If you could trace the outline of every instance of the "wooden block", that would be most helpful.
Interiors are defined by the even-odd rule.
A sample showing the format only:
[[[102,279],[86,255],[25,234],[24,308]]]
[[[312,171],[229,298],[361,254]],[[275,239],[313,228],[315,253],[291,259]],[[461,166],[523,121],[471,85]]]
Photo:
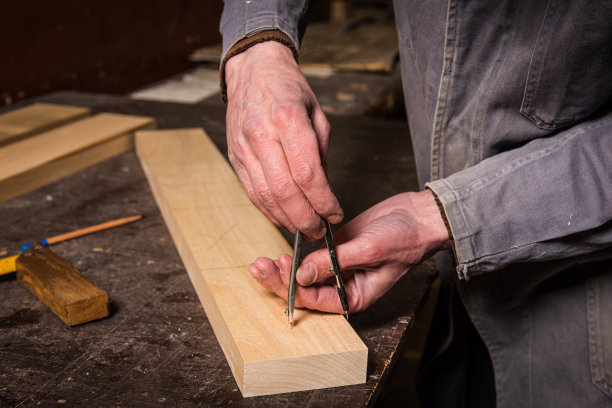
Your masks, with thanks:
[[[296,309],[294,329],[290,329],[285,312],[287,305],[285,301],[261,287],[249,274],[247,267],[257,256],[277,257],[283,253],[291,254],[291,248],[277,229],[249,201],[232,169],[205,133],[200,129],[141,131],[136,133],[136,150],[155,197],[194,286],[241,391],[244,397],[363,383],[366,379],[367,348],[343,316]]]
[[[154,127],[154,120],[150,118],[108,113],[103,113],[36,135],[0,148],[0,203],[89,166],[133,148],[133,132],[137,129]]]
[[[42,244],[36,244],[16,259],[18,281],[47,306],[68,325],[73,326],[109,316],[108,299],[106,292],[87,279],[77,270]]]
[[[85,117],[90,115],[89,108],[43,103],[37,103],[5,113],[0,114],[0,146],[11,143],[23,138],[64,125],[68,123]]]

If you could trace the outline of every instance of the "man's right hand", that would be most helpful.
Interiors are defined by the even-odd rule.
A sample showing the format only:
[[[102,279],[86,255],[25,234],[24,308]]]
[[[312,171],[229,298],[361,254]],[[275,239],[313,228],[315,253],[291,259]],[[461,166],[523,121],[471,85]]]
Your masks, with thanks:
[[[325,232],[325,226],[319,215],[335,224],[342,220],[343,212],[329,185],[326,174],[326,165],[330,126],[320,106],[288,47],[274,41],[268,41],[254,46],[228,60],[225,67],[228,103],[226,116],[229,159],[252,202],[274,223],[294,233],[297,228],[309,238],[321,238]]]

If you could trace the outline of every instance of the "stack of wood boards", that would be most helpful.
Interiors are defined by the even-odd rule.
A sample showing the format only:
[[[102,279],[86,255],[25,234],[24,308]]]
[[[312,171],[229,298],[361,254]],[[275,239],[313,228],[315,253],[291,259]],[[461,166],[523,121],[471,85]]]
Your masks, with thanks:
[[[87,108],[47,104],[35,104],[0,115],[0,202],[13,198],[53,181],[130,149],[133,147],[133,132],[138,129],[154,127],[154,120],[150,118],[110,113],[102,113],[92,116]]]
[[[85,117],[90,115],[89,109],[83,107],[79,107],[41,103],[36,103],[31,105],[5,113],[0,116],[0,146],[8,144],[36,133],[42,132]]]
[[[362,383],[366,380],[367,348],[343,316],[297,309],[293,326],[291,330],[285,312],[287,303],[262,287],[249,275],[248,266],[257,256],[276,258],[283,253],[291,254],[291,248],[277,229],[251,204],[231,168],[202,129],[143,131],[136,133],[136,151],[167,225],[243,396],[254,396]]]

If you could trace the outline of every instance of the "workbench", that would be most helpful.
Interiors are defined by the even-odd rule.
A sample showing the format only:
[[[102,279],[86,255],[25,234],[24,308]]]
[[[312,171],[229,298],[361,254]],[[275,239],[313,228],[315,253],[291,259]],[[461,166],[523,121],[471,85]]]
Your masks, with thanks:
[[[351,324],[369,348],[367,382],[361,385],[251,398],[242,397],[157,207],[134,152],[130,151],[21,196],[0,204],[0,253],[12,254],[24,243],[120,217],[143,213],[144,219],[135,223],[55,245],[52,249],[109,294],[111,314],[109,318],[74,327],[68,327],[16,281],[14,273],[0,278],[0,406],[44,406],[62,404],[69,406],[190,406],[285,407],[373,406],[401,349],[402,343],[436,273],[432,262],[426,262],[404,278],[369,311],[351,317]],[[348,220],[372,205],[398,192],[418,188],[408,129],[405,122],[331,116],[332,134],[329,156],[329,178]],[[126,97],[69,92],[61,92],[33,99],[28,102],[48,102],[90,107],[93,112],[116,112],[156,117],[158,128],[203,127],[225,155],[225,108],[217,103],[192,105],[138,101]]]

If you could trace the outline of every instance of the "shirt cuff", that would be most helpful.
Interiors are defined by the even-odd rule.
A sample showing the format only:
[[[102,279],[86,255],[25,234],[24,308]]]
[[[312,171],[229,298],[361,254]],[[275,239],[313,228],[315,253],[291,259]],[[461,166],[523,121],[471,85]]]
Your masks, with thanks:
[[[452,251],[456,265],[458,264],[457,259],[455,244],[451,227],[448,219],[446,213],[445,209],[443,205],[435,191],[428,187],[425,187],[432,192],[435,201],[445,226],[447,230],[451,246]]]
[[[289,36],[282,31],[277,29],[269,29],[271,30],[260,31],[244,38],[235,43],[227,52],[221,62],[219,71],[220,79],[221,96],[224,102],[227,103],[227,86],[225,80],[225,67],[226,63],[230,58],[247,50],[251,47],[259,43],[270,41],[275,41],[285,45],[290,48],[297,61],[298,53],[296,46]]]

